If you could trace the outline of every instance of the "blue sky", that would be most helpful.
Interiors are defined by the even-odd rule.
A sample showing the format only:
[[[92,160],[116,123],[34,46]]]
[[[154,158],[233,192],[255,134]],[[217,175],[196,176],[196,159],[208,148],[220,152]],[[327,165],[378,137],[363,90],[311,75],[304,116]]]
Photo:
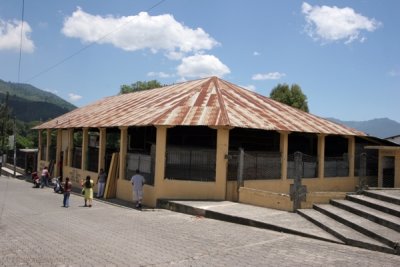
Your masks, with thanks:
[[[364,120],[386,117],[400,122],[400,0],[317,1],[273,0],[190,0],[151,0],[141,1],[115,0],[77,1],[25,0],[24,13],[24,23],[21,31],[22,0],[0,0],[0,80],[18,82],[18,66],[20,50],[20,37],[23,36],[19,81],[50,91],[79,107],[104,97],[118,94],[120,85],[155,79],[164,85],[214,75],[268,97],[272,88],[279,83],[299,84],[308,98],[310,112],[322,117],[333,117],[345,120]]]

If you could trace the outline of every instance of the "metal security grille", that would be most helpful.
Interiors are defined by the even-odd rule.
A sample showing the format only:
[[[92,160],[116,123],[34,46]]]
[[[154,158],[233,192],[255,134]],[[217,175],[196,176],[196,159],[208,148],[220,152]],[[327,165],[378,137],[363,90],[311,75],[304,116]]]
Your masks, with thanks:
[[[167,148],[165,177],[169,179],[181,180],[202,181],[215,181],[216,161],[216,151],[214,150],[191,149],[179,148]]]
[[[130,180],[134,173],[135,175],[137,168],[144,177],[146,181],[146,184],[150,185],[154,185],[154,159],[155,158],[150,155],[146,154],[132,153],[128,153],[126,157],[126,175],[125,179]]]
[[[302,171],[302,177],[305,178],[314,178],[318,177],[318,163],[317,158],[318,157],[305,154],[302,154],[302,167],[301,165]],[[295,153],[288,155],[287,170],[287,175],[288,179],[294,179],[295,177],[295,164],[294,157]]]
[[[344,153],[342,157],[325,157],[324,168],[324,177],[347,177],[349,174],[349,163],[348,154]]]
[[[244,151],[243,168],[243,180],[260,180],[281,179],[281,156],[280,152],[251,151]],[[228,170],[228,180],[238,180],[239,156],[239,152],[233,151],[229,153]]]
[[[87,169],[88,171],[97,172],[98,170],[99,149],[95,147],[88,147],[87,156],[87,162],[86,160]]]
[[[73,153],[72,158],[72,167],[79,169],[81,168],[82,158],[82,148],[80,147],[74,147],[72,153]]]

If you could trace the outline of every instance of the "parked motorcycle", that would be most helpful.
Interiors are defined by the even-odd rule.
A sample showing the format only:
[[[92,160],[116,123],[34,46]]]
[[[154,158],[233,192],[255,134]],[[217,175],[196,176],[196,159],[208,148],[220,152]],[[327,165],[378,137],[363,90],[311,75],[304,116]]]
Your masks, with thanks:
[[[33,187],[35,188],[39,188],[41,183],[40,178],[37,173],[38,172],[32,172],[31,175],[32,181],[34,186]]]
[[[54,192],[57,193],[63,193],[64,191],[63,185],[62,184],[61,177],[57,177],[55,180]]]

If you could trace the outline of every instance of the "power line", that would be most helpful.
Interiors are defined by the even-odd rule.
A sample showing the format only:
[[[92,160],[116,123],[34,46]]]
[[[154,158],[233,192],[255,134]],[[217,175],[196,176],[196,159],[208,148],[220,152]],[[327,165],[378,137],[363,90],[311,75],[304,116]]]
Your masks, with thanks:
[[[100,41],[115,33],[128,24],[133,21],[133,17],[132,19],[123,24],[118,26],[117,28],[110,32],[102,36],[88,45],[86,45],[80,49],[68,56],[58,62],[43,70],[38,73],[25,81],[26,82],[28,82],[44,74],[57,67],[65,62],[81,53],[94,45]],[[149,12],[153,9],[161,4],[167,0],[161,0],[154,5],[147,9],[145,12]]]
[[[23,39],[23,35],[24,17],[24,0],[22,2],[22,7],[21,24],[20,41],[19,57],[18,68],[18,84],[20,80],[21,67],[22,51]]]

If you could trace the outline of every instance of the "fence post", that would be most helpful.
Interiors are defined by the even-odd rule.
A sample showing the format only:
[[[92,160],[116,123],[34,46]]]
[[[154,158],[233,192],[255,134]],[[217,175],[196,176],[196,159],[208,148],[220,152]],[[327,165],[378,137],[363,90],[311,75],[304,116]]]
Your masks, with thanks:
[[[357,193],[360,193],[368,187],[366,181],[366,176],[367,158],[367,154],[365,153],[361,153],[360,155],[360,159],[359,176],[359,183]]]
[[[244,162],[244,150],[243,148],[239,148],[238,168],[237,174],[238,190],[239,192],[239,188],[244,186],[243,174]]]
[[[302,153],[300,152],[295,152],[294,155],[295,171],[294,184],[290,184],[290,195],[291,199],[293,202],[293,211],[297,211],[296,210],[301,208],[301,201],[305,201],[306,199],[306,194],[307,190],[305,185],[304,187],[302,184],[302,180],[303,166]]]

